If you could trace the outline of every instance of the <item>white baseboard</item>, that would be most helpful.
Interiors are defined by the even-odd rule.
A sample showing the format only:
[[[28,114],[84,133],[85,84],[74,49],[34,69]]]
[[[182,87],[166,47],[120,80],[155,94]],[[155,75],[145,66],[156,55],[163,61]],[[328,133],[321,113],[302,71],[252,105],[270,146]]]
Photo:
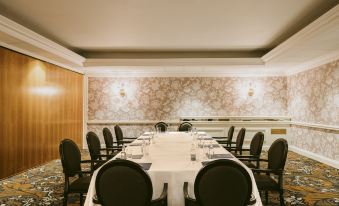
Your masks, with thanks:
[[[331,166],[337,169],[339,169],[339,162],[337,161],[312,152],[299,148],[295,146],[289,146],[289,150],[290,150],[297,153],[302,155],[320,162]]]

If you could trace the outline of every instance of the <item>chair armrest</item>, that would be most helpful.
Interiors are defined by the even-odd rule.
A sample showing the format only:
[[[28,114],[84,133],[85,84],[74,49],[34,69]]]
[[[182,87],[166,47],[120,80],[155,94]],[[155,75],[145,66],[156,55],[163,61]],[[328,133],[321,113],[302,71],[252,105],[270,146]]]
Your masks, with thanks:
[[[256,157],[252,155],[251,155],[236,155],[236,158],[241,159],[252,159]],[[256,160],[259,160],[257,157]]]
[[[163,204],[163,202],[167,204],[167,195],[168,187],[168,183],[164,183],[163,190],[159,198],[156,199],[151,201],[151,205],[159,205],[157,204],[161,205],[162,202]]]
[[[116,155],[108,154],[101,154],[99,155],[99,154],[95,156],[97,157],[105,157],[106,159],[107,160],[108,160],[114,157]]]
[[[234,151],[237,150],[237,147],[228,147],[226,148],[230,151]]]
[[[123,137],[123,139],[132,140],[138,139],[135,137]]]
[[[252,168],[253,173],[272,173],[278,175],[282,174],[283,171],[281,170],[265,169],[258,169]]]
[[[211,137],[218,140],[221,139],[227,140],[227,137]]]
[[[250,151],[250,148],[243,148],[242,151]]]
[[[86,170],[88,171],[83,171],[80,173],[85,174],[92,174],[93,172],[94,171],[90,171]]]
[[[269,162],[268,161],[268,159],[259,159],[259,161]]]
[[[194,203],[196,202],[196,200],[190,197],[189,198],[188,189],[188,182],[184,182],[183,190],[184,194],[185,202],[185,204],[187,200],[188,201]]]
[[[216,139],[216,141],[220,144],[228,144],[228,141],[226,140],[222,140]]]
[[[90,160],[91,162],[96,163],[104,163],[108,161],[106,160]]]
[[[237,157],[240,161],[245,162],[243,161],[247,162],[256,161],[259,159],[251,158],[240,158]]]
[[[81,160],[81,163],[85,163],[83,164],[88,163],[92,163],[94,161],[90,160]]]

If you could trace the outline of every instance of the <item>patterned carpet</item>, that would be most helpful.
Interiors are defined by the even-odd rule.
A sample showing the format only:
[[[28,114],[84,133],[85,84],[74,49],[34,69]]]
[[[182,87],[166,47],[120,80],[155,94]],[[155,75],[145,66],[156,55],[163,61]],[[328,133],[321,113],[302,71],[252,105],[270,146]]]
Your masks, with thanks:
[[[293,152],[289,152],[284,178],[285,198],[287,205],[322,205],[327,206],[334,205],[339,206],[339,179],[338,170],[297,154]],[[30,170],[9,178],[0,181],[0,206],[11,205],[61,205],[62,201],[63,186],[64,180],[60,160],[55,160],[36,168]],[[278,195],[270,192],[269,205],[279,205]],[[77,195],[70,195],[69,200],[69,205],[79,205],[79,199]],[[84,158],[88,157],[87,152],[84,152]]]

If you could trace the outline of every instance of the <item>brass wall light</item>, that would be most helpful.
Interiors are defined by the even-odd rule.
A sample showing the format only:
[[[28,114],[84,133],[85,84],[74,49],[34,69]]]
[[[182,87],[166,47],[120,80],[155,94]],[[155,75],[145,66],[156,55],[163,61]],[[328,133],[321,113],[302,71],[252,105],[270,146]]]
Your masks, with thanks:
[[[124,84],[121,84],[119,91],[119,95],[124,98],[125,96],[126,98],[126,92],[124,88]]]
[[[254,90],[252,86],[252,83],[250,83],[248,92],[248,96],[253,96],[254,94]]]

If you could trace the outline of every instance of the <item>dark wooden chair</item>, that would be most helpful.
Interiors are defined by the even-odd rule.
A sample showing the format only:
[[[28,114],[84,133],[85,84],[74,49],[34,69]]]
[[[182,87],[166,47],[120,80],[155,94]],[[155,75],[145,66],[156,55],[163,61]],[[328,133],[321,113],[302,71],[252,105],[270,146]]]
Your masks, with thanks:
[[[158,199],[152,200],[153,191],[152,184],[151,180],[148,174],[144,171],[142,167],[136,163],[128,160],[113,160],[102,167],[99,171],[97,175],[95,185],[97,198],[92,200],[94,203],[98,203],[102,205],[127,206],[167,206],[167,183],[165,183],[163,189],[162,193]]]
[[[114,142],[113,136],[109,128],[105,127],[104,129],[103,127],[103,135],[106,148],[106,154],[108,155],[113,152],[116,151],[121,151],[122,149],[122,147],[121,146],[117,146],[117,143]]]
[[[252,183],[251,178],[249,174],[245,168],[238,163],[234,161],[227,159],[219,159],[209,163],[200,170],[195,180],[194,185],[194,192],[196,199],[190,198],[188,191],[188,184],[186,181],[184,184],[184,188],[185,206],[192,206],[196,205],[201,206],[223,206],[227,205],[236,206],[244,206],[249,204],[251,199],[252,191]]]
[[[92,162],[91,163],[91,170],[93,171],[95,170],[108,160],[115,156],[118,152],[119,151],[114,151],[114,149],[112,149],[112,153],[108,154],[102,154],[101,151],[108,151],[106,150],[110,148],[101,148],[101,144],[99,138],[94,132],[91,131],[87,133],[86,138],[89,151]]]
[[[250,148],[248,149],[244,149],[243,147],[242,151],[249,151],[249,155],[236,155],[236,157],[242,161],[245,165],[251,168],[259,168],[260,166],[260,157],[262,150],[264,139],[264,133],[260,132],[257,132],[252,139],[250,144]],[[255,165],[251,162],[255,162],[256,163]]]
[[[156,123],[154,127],[155,127],[156,131],[159,127],[161,132],[166,132],[168,127],[168,126],[169,125],[164,122],[160,122]]]
[[[137,138],[133,137],[124,137],[122,130],[119,125],[115,125],[114,128],[115,134],[117,141],[117,146],[122,146],[126,144],[128,144],[135,140]]]
[[[60,142],[59,148],[59,152],[63,169],[63,172],[65,176],[64,193],[63,206],[67,205],[68,198],[68,194],[73,193],[80,193],[80,205],[84,204],[83,203],[83,194],[87,193],[90,184],[91,176],[88,176],[93,172],[89,171],[83,171],[81,167],[81,163],[91,163],[91,160],[81,160],[81,155],[80,151],[78,147],[71,139],[65,139]],[[79,176],[71,182],[69,178]]]
[[[268,191],[275,191],[279,192],[280,205],[285,205],[284,202],[283,191],[284,193],[283,184],[283,173],[287,157],[288,149],[288,144],[286,140],[281,137],[273,142],[268,151],[268,159],[260,159],[260,161],[264,161],[268,163],[267,169],[252,169],[257,186],[260,191],[265,191],[266,205],[268,202]],[[275,175],[275,178],[271,177]]]
[[[245,136],[246,130],[245,128],[241,128],[239,132],[238,133],[237,138],[235,144],[235,146],[232,146],[233,142],[232,141],[231,146],[227,146],[225,147],[227,150],[231,152],[235,155],[242,155],[243,145],[244,140]]]
[[[225,147],[231,147],[234,131],[235,127],[233,126],[231,126],[228,131],[228,133],[227,137],[213,137],[218,143]]]
[[[184,122],[180,124],[178,128],[178,131],[183,132],[187,132],[191,130],[192,130],[192,126],[194,126],[190,123],[188,122]]]

